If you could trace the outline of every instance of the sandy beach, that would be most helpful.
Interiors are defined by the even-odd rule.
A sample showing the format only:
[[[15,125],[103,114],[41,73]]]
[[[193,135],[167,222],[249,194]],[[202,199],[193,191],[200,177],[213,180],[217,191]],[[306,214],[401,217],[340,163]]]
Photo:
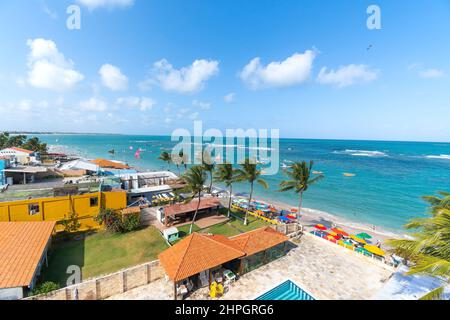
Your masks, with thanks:
[[[354,234],[365,232],[373,236],[373,237],[370,241],[375,244],[378,240],[383,243],[384,243],[389,239],[406,237],[406,235],[386,230],[377,226],[370,225],[346,220],[330,213],[309,208],[302,208],[302,215],[300,223],[304,226],[307,231],[313,231],[316,224],[322,224],[329,228],[335,226],[340,227],[349,233]],[[268,201],[264,199],[260,199],[256,198],[256,200],[274,205],[277,208],[290,211],[293,207],[287,204],[275,201]]]

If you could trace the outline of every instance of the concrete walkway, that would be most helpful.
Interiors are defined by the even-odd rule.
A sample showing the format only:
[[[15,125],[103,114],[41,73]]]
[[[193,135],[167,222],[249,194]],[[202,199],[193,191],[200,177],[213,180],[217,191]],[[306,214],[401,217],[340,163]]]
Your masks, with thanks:
[[[223,299],[237,300],[248,299],[252,300],[289,279],[317,299],[346,300],[363,300],[373,298],[392,274],[392,270],[370,261],[366,258],[357,254],[313,236],[304,235],[292,250],[285,256],[243,276],[229,288]],[[111,298],[112,299],[138,299],[142,300],[173,299],[173,288],[171,283],[163,279],[150,284]],[[196,299],[207,299],[207,290],[201,290],[190,297]]]

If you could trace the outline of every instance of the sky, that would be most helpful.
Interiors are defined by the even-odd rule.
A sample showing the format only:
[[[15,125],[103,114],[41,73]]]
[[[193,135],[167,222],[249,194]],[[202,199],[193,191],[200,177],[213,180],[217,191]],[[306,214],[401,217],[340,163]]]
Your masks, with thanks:
[[[192,129],[194,120],[202,120],[204,129],[280,129],[280,137],[331,139],[430,141],[450,141],[450,2],[444,0],[388,1],[343,0],[337,1],[313,0],[244,0],[40,0],[24,1],[0,0],[0,130],[32,131],[85,132],[159,135],[170,134],[177,128]],[[379,28],[368,28],[367,23],[373,16],[373,11],[367,12],[369,5],[377,5],[380,10]],[[74,4],[80,11],[80,29],[69,29],[66,22],[76,22],[68,11]]]

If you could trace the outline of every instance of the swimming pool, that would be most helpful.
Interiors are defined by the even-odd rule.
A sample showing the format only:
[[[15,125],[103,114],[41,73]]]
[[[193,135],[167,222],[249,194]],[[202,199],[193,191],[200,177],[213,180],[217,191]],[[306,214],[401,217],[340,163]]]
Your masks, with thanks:
[[[307,293],[290,280],[287,281],[274,288],[262,295],[254,300],[316,300],[312,296]]]

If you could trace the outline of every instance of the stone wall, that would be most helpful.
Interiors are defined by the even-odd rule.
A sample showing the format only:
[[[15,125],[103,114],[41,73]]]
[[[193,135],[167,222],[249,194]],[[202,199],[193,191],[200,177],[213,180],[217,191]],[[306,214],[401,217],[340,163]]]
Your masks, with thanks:
[[[105,299],[111,296],[119,294],[140,286],[146,285],[164,277],[164,271],[158,260],[123,270],[118,272],[97,278],[91,279],[84,282],[61,289],[42,295],[26,298],[28,300],[76,300],[76,294],[78,294],[78,300],[98,300]]]

